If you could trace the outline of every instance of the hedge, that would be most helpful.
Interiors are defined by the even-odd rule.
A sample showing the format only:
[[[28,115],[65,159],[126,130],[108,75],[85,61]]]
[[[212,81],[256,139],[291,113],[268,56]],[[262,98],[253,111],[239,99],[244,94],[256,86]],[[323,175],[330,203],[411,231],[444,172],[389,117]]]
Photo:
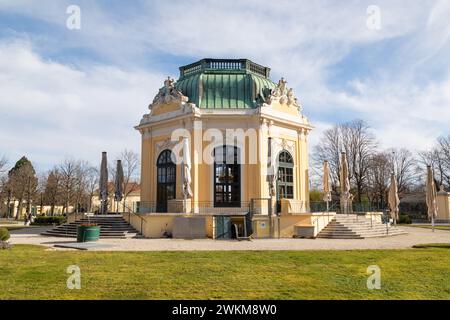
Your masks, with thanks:
[[[64,223],[66,219],[66,217],[62,216],[39,216],[34,219],[33,225],[44,225],[59,224],[57,225]]]
[[[400,215],[398,220],[397,223],[402,224],[410,224],[412,223],[411,218],[407,215]]]

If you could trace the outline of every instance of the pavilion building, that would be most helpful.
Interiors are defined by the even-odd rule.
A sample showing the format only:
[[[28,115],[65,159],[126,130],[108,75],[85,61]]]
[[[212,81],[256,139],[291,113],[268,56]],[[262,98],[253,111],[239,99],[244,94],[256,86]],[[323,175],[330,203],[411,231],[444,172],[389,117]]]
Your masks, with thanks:
[[[313,127],[302,112],[302,106],[283,78],[274,83],[270,78],[270,69],[246,59],[203,59],[197,62],[181,67],[178,81],[167,78],[149,107],[150,112],[144,115],[136,129],[141,133],[142,143],[140,216],[146,218],[145,234],[153,238],[169,234],[180,237],[202,235],[204,229],[206,236],[215,238],[252,235],[260,237],[273,236],[293,236],[295,226],[310,222],[314,214],[309,213],[308,136]]]

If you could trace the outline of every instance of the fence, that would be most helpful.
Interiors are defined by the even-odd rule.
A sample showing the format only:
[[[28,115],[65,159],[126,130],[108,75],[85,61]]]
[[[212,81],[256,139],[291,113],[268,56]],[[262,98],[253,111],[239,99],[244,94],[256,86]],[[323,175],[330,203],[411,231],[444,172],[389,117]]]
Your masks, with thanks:
[[[278,201],[268,198],[253,198],[247,202],[239,202],[233,206],[226,206],[210,201],[192,201],[189,199],[186,201],[179,199],[168,200],[167,206],[159,204],[156,202],[140,202],[131,208],[127,206],[127,211],[134,213],[162,213],[166,212],[175,213],[214,214],[220,215],[223,214],[236,214],[241,215],[249,212],[253,215],[264,215],[277,214],[281,212],[282,207],[288,207],[289,212],[296,213],[323,212],[332,212],[341,213],[340,201],[332,201],[327,204],[325,201],[312,201],[312,202],[292,200],[291,199]],[[389,210],[386,205],[379,205],[367,203],[352,203],[352,209],[350,213],[357,214],[364,214],[368,212],[385,212]]]

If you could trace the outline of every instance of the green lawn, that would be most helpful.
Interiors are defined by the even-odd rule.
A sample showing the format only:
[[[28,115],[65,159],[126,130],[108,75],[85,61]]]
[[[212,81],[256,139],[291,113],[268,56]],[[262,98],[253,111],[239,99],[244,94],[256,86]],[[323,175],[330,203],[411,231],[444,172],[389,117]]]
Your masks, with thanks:
[[[292,251],[228,252],[224,251],[206,252],[111,252],[55,251],[36,246],[15,245],[12,250],[0,250],[0,299],[450,299],[450,253],[448,249],[438,248],[399,250],[333,251]],[[81,268],[82,290],[70,290],[66,288],[66,268],[70,265],[77,265]],[[369,265],[378,265],[382,271],[381,290],[367,290],[366,283],[368,275],[365,271]]]
[[[0,225],[0,228],[5,228],[10,231],[23,229],[32,227],[34,226],[26,226],[23,224],[13,224],[9,225]]]
[[[436,225],[435,228],[437,230],[450,230],[450,225]],[[432,226],[430,225],[404,225],[410,227],[425,228],[432,229]]]

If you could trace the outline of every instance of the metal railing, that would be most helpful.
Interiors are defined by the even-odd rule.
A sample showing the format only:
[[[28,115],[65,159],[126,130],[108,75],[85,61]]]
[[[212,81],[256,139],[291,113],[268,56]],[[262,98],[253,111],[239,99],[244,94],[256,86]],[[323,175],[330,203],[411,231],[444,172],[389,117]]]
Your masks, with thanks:
[[[242,70],[250,72],[268,78],[270,72],[270,68],[257,64],[247,59],[203,59],[197,62],[184,66],[180,67],[180,78],[186,77],[193,74],[200,73],[207,70],[232,70],[230,71],[238,70],[236,71]]]
[[[226,204],[216,203],[209,201],[194,201],[188,200],[185,202],[182,200],[169,201],[168,201],[167,205],[154,202],[140,202],[139,209],[139,213],[165,213],[210,214],[245,214],[249,212],[251,202],[240,202],[233,204]]]
[[[325,223],[325,227],[330,221],[330,211],[325,211],[327,212],[321,212],[321,215],[317,217],[312,221],[312,225],[313,225],[315,230],[315,234],[316,236],[319,232],[319,225],[318,221],[325,216],[329,217],[328,218],[328,221],[326,225]]]
[[[288,201],[284,201],[284,199],[283,199],[278,202],[279,203],[279,207],[277,208],[279,212],[282,212],[287,209],[288,213],[295,213],[293,214],[305,213],[310,212],[307,201],[298,200],[286,199]],[[283,205],[283,204],[288,207],[285,209]]]
[[[143,227],[147,222],[139,213],[135,212],[135,208],[130,208],[125,204],[124,203],[124,208],[127,209],[127,212],[123,212],[122,215],[128,214],[128,223],[131,224],[131,216],[138,217],[140,220],[140,233],[143,237]]]

